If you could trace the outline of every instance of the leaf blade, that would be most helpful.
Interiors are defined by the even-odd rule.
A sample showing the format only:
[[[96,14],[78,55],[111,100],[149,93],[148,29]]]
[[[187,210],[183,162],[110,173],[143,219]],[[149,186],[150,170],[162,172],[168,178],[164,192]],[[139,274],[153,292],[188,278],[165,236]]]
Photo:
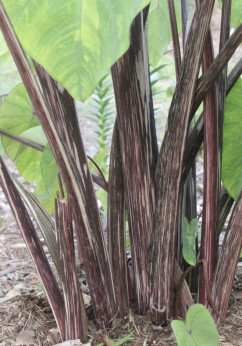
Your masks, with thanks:
[[[242,101],[241,97],[242,91],[242,79],[240,78],[234,85],[226,99],[225,108],[224,130],[223,139],[222,167],[222,179],[225,186],[230,195],[236,200],[242,187],[242,158],[241,154],[242,150],[242,141],[241,137],[242,127],[241,113],[242,105]]]
[[[3,0],[4,4],[21,42],[30,55],[44,67],[52,77],[61,83],[75,99],[84,100],[88,98],[101,78],[113,64],[129,47],[129,33],[131,22],[135,17],[151,0],[118,0],[114,1],[98,0],[82,1],[76,0],[52,2],[47,0],[40,1],[34,0],[27,2],[22,0],[17,2],[10,0]]]
[[[201,304],[193,304],[189,309],[187,314],[186,321],[180,321],[176,320],[171,322],[171,325],[179,346],[189,346],[202,345],[215,346],[219,345],[219,335],[215,324],[212,317],[206,308]]]

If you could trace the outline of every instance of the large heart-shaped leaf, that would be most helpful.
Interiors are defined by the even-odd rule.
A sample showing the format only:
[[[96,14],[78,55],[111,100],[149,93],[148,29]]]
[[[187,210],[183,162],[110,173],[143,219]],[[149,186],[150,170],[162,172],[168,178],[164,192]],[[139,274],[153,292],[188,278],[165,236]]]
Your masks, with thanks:
[[[168,2],[161,0],[152,0],[150,6],[149,14],[148,18],[147,27],[148,35],[149,57],[150,62],[152,66],[156,66],[159,62],[167,47],[172,38],[171,30],[169,13],[168,8]],[[178,26],[179,33],[181,29],[181,16],[180,1],[176,0],[174,1]]]
[[[242,115],[242,79],[240,78],[236,83],[230,92],[226,99],[224,124],[223,145],[222,168],[222,179],[225,186],[230,195],[235,199],[237,198],[240,191],[242,187]]]
[[[2,136],[2,140],[5,152],[15,162],[19,172],[28,182],[37,186],[36,194],[49,199],[45,200],[41,199],[41,203],[46,207],[49,213],[53,214],[54,210],[54,198],[58,189],[58,182],[56,178],[57,172],[57,167],[54,161],[52,154],[49,153],[48,149],[43,153],[9,138]],[[5,99],[0,109],[0,128],[17,136],[31,141],[43,146],[44,148],[47,144],[47,141],[38,119],[33,110],[30,100],[23,84],[16,86]],[[51,190],[54,183],[54,191]]]
[[[28,96],[25,88],[23,84],[19,84],[18,86],[14,88],[10,94],[5,98],[3,103],[0,109],[0,128],[10,133],[21,137],[21,134],[30,129],[40,125],[37,117],[34,113],[32,105]],[[3,136],[2,141],[4,148],[8,156],[13,160],[17,160],[23,153],[26,149],[26,146],[13,140]]]
[[[47,143],[47,140],[41,125],[33,127],[32,127],[22,132],[20,135],[21,138],[28,140],[37,144],[41,146],[45,147]]]
[[[189,309],[186,317],[186,321],[175,320],[170,323],[172,328],[179,346],[198,346],[202,345],[211,346],[215,346],[219,345],[219,335],[212,317],[204,306],[200,304],[193,304]]]
[[[38,184],[35,191],[34,196],[38,198],[39,201],[47,211],[50,215],[54,215],[55,211],[55,204],[54,202],[57,195],[57,190],[60,194],[60,187],[58,181],[58,179],[55,180],[53,185],[52,186],[51,190],[47,191],[46,186],[46,185],[43,179],[38,183]]]
[[[19,83],[21,82],[21,78],[16,67],[16,66],[10,53],[3,37],[2,33],[0,31],[0,95],[2,95],[6,94],[11,90]],[[0,101],[1,103],[1,99],[0,97]]]
[[[42,158],[43,154],[42,152],[36,150],[29,147],[25,146],[25,148],[22,152],[22,154],[18,156],[17,160],[15,160],[16,165],[19,172],[30,184],[36,184],[38,185],[43,179],[41,173],[40,166],[40,162]]]
[[[80,0],[60,0],[56,1],[42,0],[17,0],[2,0],[23,46],[30,55],[45,68],[52,77],[64,85],[73,97],[82,100],[88,99],[98,82],[113,64],[128,48],[130,25],[135,17],[151,0],[90,0],[86,1]]]
[[[1,137],[0,139],[0,156],[2,156],[2,158],[5,152],[3,147]]]
[[[52,187],[56,180],[58,172],[59,171],[55,160],[49,145],[47,145],[44,152],[41,160],[40,167],[44,183],[45,183],[46,189],[46,190],[49,194],[52,188]]]

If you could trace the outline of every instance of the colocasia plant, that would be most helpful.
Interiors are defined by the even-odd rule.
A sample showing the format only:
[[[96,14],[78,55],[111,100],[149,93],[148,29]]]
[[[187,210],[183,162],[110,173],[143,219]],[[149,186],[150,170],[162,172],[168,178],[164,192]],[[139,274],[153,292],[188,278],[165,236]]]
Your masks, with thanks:
[[[214,58],[210,26],[215,0],[198,0],[192,4],[187,0],[141,0],[87,1],[73,0],[17,2],[13,0],[1,0],[0,5],[0,28],[23,82],[15,87],[3,100],[0,110],[0,129],[5,152],[16,164],[20,174],[37,187],[34,195],[24,189],[8,170],[3,158],[0,159],[0,183],[19,226],[42,282],[57,323],[62,340],[79,339],[86,343],[88,322],[75,267],[74,236],[77,241],[90,292],[95,319],[98,326],[108,326],[114,316],[124,317],[132,302],[135,313],[143,315],[151,310],[154,322],[161,324],[179,316],[186,319],[182,326],[174,322],[172,326],[181,345],[186,343],[176,330],[181,328],[190,338],[192,325],[202,317],[211,327],[211,318],[203,306],[207,306],[216,323],[225,318],[242,241],[241,213],[242,209],[242,158],[241,123],[242,62],[241,58],[228,74],[228,63],[242,39],[242,27],[238,13],[240,0],[224,0],[221,5],[222,10],[219,52]],[[116,106],[116,115],[111,144],[108,181],[90,171],[82,140],[74,99],[84,101],[90,97],[97,84],[101,93],[103,77],[111,70]],[[177,81],[169,111],[164,139],[158,150],[151,86],[150,65],[156,66],[171,40],[173,41],[174,61]],[[204,148],[204,186],[201,239],[197,237],[195,173],[196,156],[202,143]],[[107,230],[104,234],[94,188],[94,182],[106,190],[108,195]],[[62,284],[62,289],[58,286],[41,244],[30,214],[35,218],[48,246]],[[106,143],[105,121],[109,113],[104,114],[105,95],[102,95],[102,145]],[[191,264],[199,269],[191,278],[191,287],[183,280]],[[231,214],[221,248],[218,239],[228,214]],[[126,249],[127,231],[130,238],[131,265],[127,266]],[[191,288],[198,296],[199,305],[193,306]],[[211,330],[214,345],[219,343],[218,336],[212,325]],[[197,110],[202,103],[204,108],[200,115]],[[129,222],[126,230],[126,214]]]

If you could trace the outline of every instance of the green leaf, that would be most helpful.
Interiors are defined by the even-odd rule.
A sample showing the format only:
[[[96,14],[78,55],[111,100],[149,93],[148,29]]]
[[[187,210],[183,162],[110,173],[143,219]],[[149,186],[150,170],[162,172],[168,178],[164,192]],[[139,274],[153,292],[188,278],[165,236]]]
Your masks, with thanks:
[[[4,136],[2,136],[3,147],[7,154],[16,164],[18,171],[26,180],[28,182],[37,186],[35,193],[38,198],[41,199],[41,204],[46,208],[49,213],[53,215],[54,211],[54,199],[56,196],[56,191],[59,190],[58,182],[56,178],[57,170],[54,160],[50,153],[50,149],[47,148],[44,153],[36,150]],[[34,113],[33,108],[23,83],[16,86],[4,100],[0,110],[0,127],[4,130],[23,138],[27,139],[43,146],[46,146],[47,141],[38,119]],[[50,191],[53,185],[53,191]]]
[[[2,34],[0,30],[0,95],[7,94],[11,90],[19,83],[21,82],[21,78],[19,74],[13,59],[9,51]]]
[[[127,236],[126,239],[126,247],[129,251],[131,249],[130,236]]]
[[[57,195],[57,191],[60,192],[60,188],[59,186],[58,179],[56,179],[50,191],[48,193],[46,190],[46,185],[42,179],[38,184],[35,191],[34,196],[36,196],[40,202],[50,215],[54,215],[55,211],[55,199]]]
[[[45,147],[47,144],[47,140],[41,125],[33,127],[32,127],[28,129],[21,133],[20,137],[22,138],[30,141],[43,146]]]
[[[29,139],[43,145],[47,143],[46,139],[40,126],[39,121],[36,115],[34,115],[33,108],[23,83],[16,86],[4,100],[0,110],[0,123],[1,129],[24,138]],[[40,168],[40,163],[43,153],[4,136],[2,136],[2,141],[5,152],[15,162],[20,173],[29,183],[36,184],[42,180]]]
[[[240,78],[236,83],[226,98],[224,124],[223,143],[222,166],[222,179],[225,186],[229,194],[236,200],[239,193],[242,187],[242,135],[242,119],[241,115],[242,105],[242,79]]]
[[[2,156],[3,157],[5,152],[3,147],[1,137],[0,138],[0,156]]]
[[[75,99],[84,100],[91,95],[96,85],[113,64],[129,47],[129,38],[130,26],[134,18],[142,8],[149,4],[150,0],[109,0],[90,0],[86,1],[78,0],[60,0],[56,1],[42,0],[33,0],[29,1],[23,0],[3,0],[3,3],[14,26],[21,42],[26,51],[47,70],[50,75],[64,86]]]
[[[117,346],[118,346],[122,345],[131,338],[131,337],[133,333],[132,331],[130,334],[125,337],[114,342],[113,342],[107,338],[107,342],[111,342],[106,344],[108,345]],[[98,346],[102,346],[107,345],[103,343],[99,343],[101,344],[98,344]]]
[[[219,334],[215,324],[212,317],[204,306],[200,304],[193,304],[189,309],[186,317],[186,321],[175,320],[170,323],[172,328],[179,346],[215,346],[219,345]]]
[[[17,85],[4,100],[1,106],[0,111],[0,125],[1,129],[9,132],[15,135],[22,136],[20,135],[30,128],[35,127],[40,125],[37,116],[34,115],[34,111],[30,100],[28,96],[25,88],[23,84]],[[18,157],[25,150],[26,146],[6,137],[2,136],[2,142],[5,150],[7,154],[12,160],[16,160]]]
[[[183,227],[182,231],[183,237],[183,246],[182,250],[183,256],[187,263],[191,265],[195,265],[196,263],[195,238],[196,240],[197,230],[197,220],[196,218],[191,221],[190,226],[188,221],[184,216],[183,223]]]
[[[169,13],[168,6],[168,2],[163,0],[152,0],[150,6],[149,14],[147,24],[148,39],[149,53],[149,61],[152,66],[156,66],[159,62],[162,56],[166,50],[169,43],[172,39]],[[178,26],[178,31],[181,32],[181,16],[180,1],[176,0],[174,2],[175,5],[176,15]]]
[[[42,180],[42,176],[40,168],[40,164],[43,154],[42,152],[36,150],[26,146],[24,152],[23,150],[21,155],[19,155],[17,160],[15,160],[17,168],[20,173],[29,183],[38,185]]]
[[[47,145],[44,152],[40,163],[40,167],[44,183],[45,183],[45,187],[47,192],[50,193],[51,190],[56,180],[59,171],[55,160],[49,145]]]
[[[45,296],[46,294],[44,287],[44,284],[43,286],[42,282],[39,283],[39,288],[42,292],[42,294],[43,292]]]
[[[101,149],[103,150],[99,150],[97,154],[92,158],[102,172],[106,179],[108,174],[107,171],[107,149]],[[89,165],[90,171],[98,175],[100,175],[100,174],[97,168],[94,163],[90,160],[89,161]]]
[[[113,346],[117,346],[122,345],[131,338],[131,337],[133,333],[132,331],[130,334],[125,337],[114,342]]]
[[[231,23],[234,28],[236,28],[241,24],[242,20],[241,2],[241,0],[233,0],[231,6]],[[222,7],[222,0],[219,0],[219,3],[221,9]]]
[[[93,157],[94,162],[98,165],[99,168],[102,172],[105,178],[107,179],[108,174],[107,171],[107,150],[106,148],[101,150]],[[102,189],[103,188],[98,188],[97,192],[96,190],[96,195],[97,199],[101,202],[104,212],[103,217],[105,218],[107,214],[107,192]],[[97,168],[91,160],[89,160],[89,165],[90,171],[100,176],[100,174]]]
[[[108,196],[106,191],[101,188],[98,188],[97,193],[96,191],[96,196],[99,201],[101,202],[103,209],[104,213],[103,211],[103,218],[105,218],[107,214],[107,200]]]

